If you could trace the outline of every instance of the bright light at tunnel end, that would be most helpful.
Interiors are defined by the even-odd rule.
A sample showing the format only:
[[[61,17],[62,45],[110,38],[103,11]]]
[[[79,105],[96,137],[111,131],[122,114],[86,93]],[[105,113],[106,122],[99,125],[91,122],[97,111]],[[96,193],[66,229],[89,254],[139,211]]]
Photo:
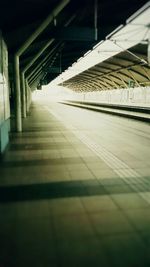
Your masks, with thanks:
[[[70,99],[70,97],[75,93],[65,87],[56,85],[54,85],[48,84],[50,85],[42,86],[42,90],[38,90],[34,91],[32,97],[33,101],[38,101],[38,100],[42,101],[55,102],[64,101],[62,100]]]

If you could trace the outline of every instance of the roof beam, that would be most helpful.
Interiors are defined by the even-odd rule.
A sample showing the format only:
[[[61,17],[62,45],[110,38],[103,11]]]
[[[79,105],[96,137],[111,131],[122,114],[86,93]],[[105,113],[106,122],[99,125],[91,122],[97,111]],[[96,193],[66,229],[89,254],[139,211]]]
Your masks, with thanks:
[[[71,0],[62,0],[60,3],[48,16],[40,25],[31,35],[17,51],[16,54],[19,56],[24,53],[24,52],[38,36],[44,31],[53,20],[64,8],[70,1]]]
[[[48,52],[47,53],[44,58],[40,60],[41,61],[37,63],[36,61],[36,66],[34,66],[34,67],[27,76],[27,79],[29,79],[33,76],[36,71],[39,71],[37,70],[41,68],[39,67],[45,66],[46,63],[51,59],[53,54],[55,50],[59,48],[60,49],[64,48],[63,47],[63,45],[60,46],[61,43],[60,42]]]

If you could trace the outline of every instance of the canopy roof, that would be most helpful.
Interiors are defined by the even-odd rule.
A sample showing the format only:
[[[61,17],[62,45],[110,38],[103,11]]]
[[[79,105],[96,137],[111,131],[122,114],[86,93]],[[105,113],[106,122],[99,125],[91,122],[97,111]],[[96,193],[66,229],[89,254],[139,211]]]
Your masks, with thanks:
[[[20,65],[21,69],[26,67],[49,40],[53,40],[50,44],[28,69],[26,74],[34,73],[34,70],[38,70],[36,76],[36,83],[47,84],[58,76],[75,62],[98,43],[103,40],[115,29],[122,24],[125,25],[127,20],[131,15],[148,2],[144,0],[116,0],[111,1],[109,0],[82,0],[78,1],[74,0],[70,0],[59,13],[55,16],[52,11],[63,1],[57,0],[13,0],[15,1],[6,0],[1,3],[0,10],[0,27],[9,51],[10,74],[13,61],[13,56],[14,54],[32,34],[51,12],[54,17],[50,24],[46,28],[25,51],[20,58]],[[128,53],[124,52],[114,57],[118,58],[120,57],[127,58],[120,61],[115,61],[118,63],[111,64],[115,58],[111,59],[106,59],[105,65],[98,62],[96,66],[73,77],[72,77],[65,81],[64,85],[74,89],[75,90],[80,87],[85,88],[84,80],[86,76],[87,82],[92,79],[87,77],[92,77],[93,85],[91,84],[87,89],[94,85],[94,77],[97,72],[102,75],[107,72],[112,72],[116,68],[121,67],[127,64],[127,60],[130,65],[134,63]],[[144,44],[134,46],[135,50],[142,54],[142,58],[146,58],[146,45]],[[147,76],[147,67],[143,66],[146,70],[142,70],[142,75]],[[118,79],[117,81],[113,81],[113,84],[121,83]],[[110,82],[107,80],[107,87],[109,87]],[[29,83],[32,81],[30,76]],[[138,79],[141,81],[138,74]],[[100,84],[97,79],[98,83],[98,87]]]
[[[122,88],[130,86],[145,86],[150,85],[150,71],[148,59],[148,49],[150,34],[150,9],[149,4],[147,4],[137,12],[130,18],[126,21],[126,25],[121,25],[113,32],[106,37],[105,41],[100,42],[81,58],[58,77],[52,82],[58,84],[59,83],[78,91],[91,90],[101,90],[113,88]]]

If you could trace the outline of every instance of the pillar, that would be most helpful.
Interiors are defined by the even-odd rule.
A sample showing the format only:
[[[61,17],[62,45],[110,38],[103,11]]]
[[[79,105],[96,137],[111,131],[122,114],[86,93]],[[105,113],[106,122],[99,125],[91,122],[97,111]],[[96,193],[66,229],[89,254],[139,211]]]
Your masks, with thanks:
[[[26,118],[26,92],[25,79],[25,75],[23,71],[21,74],[21,81],[22,87],[21,94],[21,98],[22,102],[21,100],[22,104],[22,117],[25,118]]]
[[[21,132],[22,130],[22,125],[21,108],[21,99],[20,86],[20,82],[19,65],[19,57],[20,56],[16,55],[14,57],[14,72],[15,76],[14,74],[15,80],[15,105],[16,111],[15,109],[16,113],[16,128],[17,132]]]

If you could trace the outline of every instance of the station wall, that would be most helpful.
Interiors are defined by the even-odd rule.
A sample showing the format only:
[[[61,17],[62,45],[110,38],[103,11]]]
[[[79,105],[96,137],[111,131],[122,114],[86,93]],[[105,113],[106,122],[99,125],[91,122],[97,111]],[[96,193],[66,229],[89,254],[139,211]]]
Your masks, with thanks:
[[[2,34],[0,31],[0,154],[3,153],[9,141],[10,121],[10,113],[9,94],[9,88],[8,69],[8,54],[7,47],[3,39]]]

